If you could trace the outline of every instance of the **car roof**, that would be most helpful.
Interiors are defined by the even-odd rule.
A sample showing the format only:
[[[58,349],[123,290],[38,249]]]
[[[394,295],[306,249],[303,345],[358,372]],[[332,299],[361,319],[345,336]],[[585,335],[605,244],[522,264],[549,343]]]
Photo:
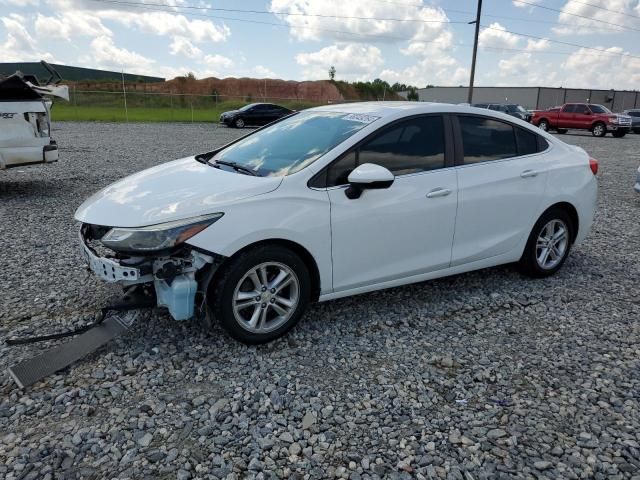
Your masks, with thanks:
[[[407,115],[429,113],[441,113],[445,112],[458,113],[469,113],[494,116],[497,118],[511,118],[503,116],[500,112],[489,111],[490,113],[485,109],[467,105],[429,102],[401,101],[371,101],[369,102],[360,102],[337,104],[331,104],[308,109],[307,111],[323,111],[373,115],[381,118],[395,116],[401,113]]]

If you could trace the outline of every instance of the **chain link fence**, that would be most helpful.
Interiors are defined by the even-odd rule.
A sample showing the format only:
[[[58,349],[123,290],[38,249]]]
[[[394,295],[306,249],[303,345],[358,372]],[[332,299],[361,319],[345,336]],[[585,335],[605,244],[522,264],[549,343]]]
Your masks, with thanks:
[[[213,94],[207,95],[153,92],[141,92],[90,90],[78,90],[71,87],[69,102],[56,99],[52,109],[53,121],[113,121],[117,122],[140,121],[217,122],[221,113],[225,111],[237,109],[249,103],[256,102],[275,103],[294,110],[299,110],[323,104],[322,102],[300,98],[239,96]]]

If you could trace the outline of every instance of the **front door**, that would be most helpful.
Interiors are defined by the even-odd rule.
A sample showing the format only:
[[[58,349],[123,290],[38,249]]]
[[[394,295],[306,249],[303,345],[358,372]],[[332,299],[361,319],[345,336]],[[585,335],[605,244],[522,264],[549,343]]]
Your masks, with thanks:
[[[401,121],[387,127],[333,164],[328,170],[327,179],[331,210],[333,285],[335,292],[394,280],[448,267],[450,263],[457,204],[457,186],[456,171],[452,164],[452,143],[442,115],[428,115]],[[345,194],[347,176],[354,167],[365,163],[373,163],[386,167],[396,176],[393,184],[387,189],[364,191],[360,198],[350,200]]]

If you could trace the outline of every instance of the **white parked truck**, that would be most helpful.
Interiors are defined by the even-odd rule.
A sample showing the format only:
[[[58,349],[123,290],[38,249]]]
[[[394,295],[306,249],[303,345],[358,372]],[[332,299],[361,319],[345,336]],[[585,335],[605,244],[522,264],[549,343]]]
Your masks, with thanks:
[[[36,164],[54,162],[58,161],[58,148],[56,142],[51,139],[51,132],[50,111],[52,104],[49,96],[56,96],[68,100],[68,88],[54,83],[40,86],[35,77],[17,73],[0,81],[0,169]],[[51,82],[55,72],[47,65],[53,75],[47,83]]]

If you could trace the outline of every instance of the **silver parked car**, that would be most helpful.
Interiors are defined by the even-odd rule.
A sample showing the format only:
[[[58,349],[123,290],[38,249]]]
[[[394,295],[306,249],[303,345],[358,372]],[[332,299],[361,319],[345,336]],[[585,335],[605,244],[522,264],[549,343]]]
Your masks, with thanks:
[[[627,109],[629,110],[624,110],[624,112],[623,113],[631,117],[632,121],[631,129],[633,133],[640,133],[640,109]]]
[[[639,193],[640,193],[640,166],[637,171],[636,180],[634,187],[635,190]]]

